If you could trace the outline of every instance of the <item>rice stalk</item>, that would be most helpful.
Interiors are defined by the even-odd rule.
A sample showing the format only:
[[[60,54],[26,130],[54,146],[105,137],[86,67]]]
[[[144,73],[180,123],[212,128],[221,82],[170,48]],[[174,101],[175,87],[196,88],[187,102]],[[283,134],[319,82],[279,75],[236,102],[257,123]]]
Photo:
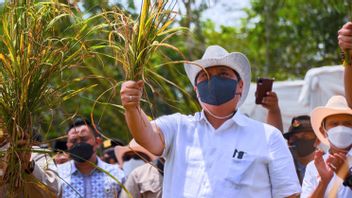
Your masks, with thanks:
[[[145,68],[149,66],[151,58],[156,55],[160,47],[166,47],[181,53],[176,47],[168,43],[169,39],[176,35],[176,33],[187,29],[182,27],[171,27],[175,20],[176,13],[172,10],[175,5],[176,1],[143,0],[140,13],[139,18],[135,20],[129,15],[118,8],[113,9],[113,15],[107,15],[106,18],[113,29],[109,35],[109,39],[110,45],[113,50],[116,64],[122,66],[126,80],[136,80],[145,79]]]
[[[10,145],[6,153],[6,162],[7,166],[4,174],[0,181],[0,186],[6,186],[6,197],[30,196],[24,192],[24,181],[28,178],[24,170],[28,165],[31,151],[33,130],[33,122],[40,113],[56,106],[63,100],[71,97],[81,91],[66,92],[62,89],[65,87],[63,75],[65,71],[75,66],[82,64],[84,59],[91,56],[89,44],[85,40],[89,31],[85,31],[85,23],[79,16],[72,12],[70,7],[55,0],[48,1],[12,0],[6,2],[1,23],[3,31],[0,38],[0,115],[3,120],[3,129],[7,134],[6,140]],[[65,27],[63,22],[76,22],[74,26]]]

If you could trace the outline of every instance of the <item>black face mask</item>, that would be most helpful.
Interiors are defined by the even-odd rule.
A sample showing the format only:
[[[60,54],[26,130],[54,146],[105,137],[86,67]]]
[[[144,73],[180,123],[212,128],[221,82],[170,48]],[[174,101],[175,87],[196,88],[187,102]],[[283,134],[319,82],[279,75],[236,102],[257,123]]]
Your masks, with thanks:
[[[299,139],[292,143],[292,147],[291,147],[293,152],[299,157],[304,157],[310,154],[316,150],[315,146],[314,148],[315,139],[309,140]]]
[[[91,157],[93,153],[93,146],[89,144],[84,142],[79,142],[81,143],[76,144],[69,150],[68,151],[70,155],[70,156],[74,161],[79,162],[83,162],[88,161]]]

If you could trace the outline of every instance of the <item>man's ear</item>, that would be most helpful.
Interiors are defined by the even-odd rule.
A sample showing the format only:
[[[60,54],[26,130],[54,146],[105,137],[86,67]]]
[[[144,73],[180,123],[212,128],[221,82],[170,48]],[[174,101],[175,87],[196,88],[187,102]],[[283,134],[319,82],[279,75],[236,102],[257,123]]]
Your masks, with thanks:
[[[199,94],[198,91],[197,86],[194,86],[193,88],[196,94],[196,97],[199,98]]]
[[[325,137],[327,137],[327,133],[326,132],[323,128],[322,126],[319,127],[320,133],[323,133],[321,134]]]
[[[237,87],[240,89],[236,89],[236,95],[238,95],[242,96],[244,84],[243,80],[242,79],[238,82]]]
[[[244,84],[243,80],[241,79],[239,82],[239,86],[241,89],[242,90],[243,90]]]

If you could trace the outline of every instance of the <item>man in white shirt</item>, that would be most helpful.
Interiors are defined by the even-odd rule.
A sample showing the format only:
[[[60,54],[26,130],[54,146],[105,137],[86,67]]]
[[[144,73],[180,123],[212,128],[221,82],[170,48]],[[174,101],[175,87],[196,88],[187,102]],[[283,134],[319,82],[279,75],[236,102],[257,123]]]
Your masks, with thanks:
[[[250,83],[250,65],[247,59],[242,53],[236,52],[229,53],[220,46],[209,46],[205,52],[202,58],[190,64],[185,64],[185,69],[188,77],[194,87],[203,110],[193,115],[183,115],[179,113],[161,117],[151,122],[140,107],[140,101],[144,85],[143,81],[128,81],[123,83],[121,90],[121,97],[122,103],[125,108],[125,116],[129,129],[137,142],[154,154],[165,158],[163,190],[163,197],[283,197],[295,197],[300,191],[300,186],[295,170],[292,157],[285,141],[280,131],[269,125],[251,119],[240,113],[237,109],[244,101],[248,94]]]
[[[352,159],[350,152],[352,147],[352,109],[348,107],[346,100],[343,96],[334,96],[329,99],[326,105],[315,108],[311,113],[311,121],[313,129],[320,142],[330,146],[329,153],[325,154],[320,150],[315,153],[314,160],[307,165],[306,171],[302,186],[302,198],[309,197],[313,198],[332,197],[347,198],[352,197],[352,179],[350,176],[349,169],[351,165],[348,161]]]

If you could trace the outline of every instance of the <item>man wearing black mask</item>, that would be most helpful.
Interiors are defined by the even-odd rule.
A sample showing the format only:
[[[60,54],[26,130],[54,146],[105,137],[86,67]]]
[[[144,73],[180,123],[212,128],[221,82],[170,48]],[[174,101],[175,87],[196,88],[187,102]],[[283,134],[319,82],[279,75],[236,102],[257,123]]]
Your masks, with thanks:
[[[316,148],[317,139],[310,122],[310,117],[306,115],[303,115],[292,118],[291,125],[288,132],[283,135],[287,140],[291,151],[294,158],[297,174],[299,178],[301,185],[302,183],[305,172],[305,169],[308,163],[314,159],[314,152]]]
[[[67,131],[67,146],[69,155],[73,159],[59,166],[59,176],[63,179],[62,186],[62,198],[68,197],[70,198],[83,197],[87,198],[92,197],[103,197],[107,198],[114,197],[118,197],[118,194],[121,189],[119,183],[121,183],[125,180],[125,176],[122,170],[116,165],[111,165],[104,162],[98,157],[96,151],[102,142],[96,125],[93,126],[89,120],[77,118]],[[113,177],[110,176],[103,172],[104,171],[109,172]]]

